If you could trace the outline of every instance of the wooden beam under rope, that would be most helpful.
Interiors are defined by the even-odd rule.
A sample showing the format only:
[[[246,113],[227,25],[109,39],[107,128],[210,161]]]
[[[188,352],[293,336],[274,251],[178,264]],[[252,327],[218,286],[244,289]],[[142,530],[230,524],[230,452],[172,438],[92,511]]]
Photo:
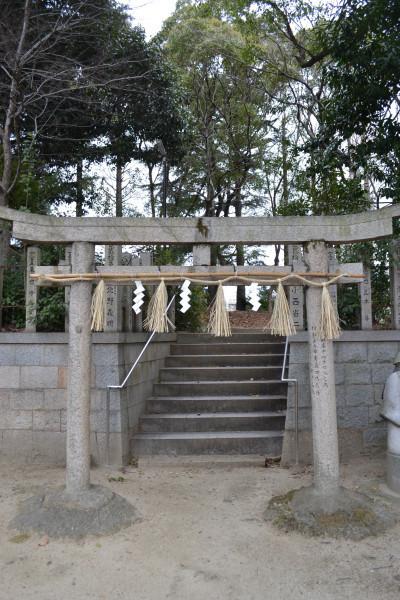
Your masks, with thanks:
[[[306,285],[297,278],[329,279],[334,276],[341,275],[340,283],[352,283],[359,282],[365,279],[362,263],[349,263],[341,266],[333,272],[293,272],[290,267],[268,267],[268,271],[261,267],[244,267],[236,270],[232,267],[196,267],[190,266],[180,267],[178,272],[176,266],[158,267],[146,267],[145,271],[140,267],[98,267],[97,273],[75,273],[57,272],[57,267],[37,267],[31,277],[39,285],[68,285],[72,282],[80,280],[97,282],[102,279],[114,285],[125,285],[133,280],[139,280],[145,283],[156,283],[162,279],[169,285],[178,284],[187,278],[201,282],[205,280],[217,283],[222,280],[229,280],[222,282],[226,285],[236,285],[241,282],[241,278],[246,277],[262,284],[264,279],[276,281],[285,277],[284,285]],[[290,277],[291,272],[294,277]]]

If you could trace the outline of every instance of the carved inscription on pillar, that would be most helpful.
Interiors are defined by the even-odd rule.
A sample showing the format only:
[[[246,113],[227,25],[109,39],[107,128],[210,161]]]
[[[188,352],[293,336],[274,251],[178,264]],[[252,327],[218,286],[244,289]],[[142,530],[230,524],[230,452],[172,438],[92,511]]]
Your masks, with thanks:
[[[328,255],[328,262],[329,272],[335,272],[338,267],[338,263],[336,255],[336,250],[332,247],[328,247],[327,251]],[[337,308],[337,285],[333,284],[328,287],[329,292],[332,300],[333,305]]]
[[[304,330],[304,290],[303,286],[289,286],[289,305],[293,320],[294,323],[297,330]],[[290,245],[287,247],[288,263],[293,267],[293,271],[305,271],[305,266],[303,261],[302,248],[300,245]]]
[[[303,261],[302,250],[302,246],[300,245],[287,245],[288,265],[292,265],[297,262],[301,262]]]
[[[302,286],[289,286],[289,302],[290,308],[295,326],[297,330],[304,330],[304,290]]]
[[[360,301],[361,307],[361,329],[372,329],[372,305],[371,282],[371,273],[369,268],[365,268],[364,270],[366,277],[365,281],[364,281],[359,284]]]
[[[106,291],[105,322],[104,331],[122,331],[122,289],[120,286],[112,285],[106,285]],[[121,246],[107,245],[105,248],[105,264],[109,266],[118,266],[121,264],[122,250]]]
[[[33,274],[36,266],[40,265],[40,249],[35,246],[29,246],[27,249],[27,262],[26,285],[26,323],[25,327],[27,331],[34,332],[36,331],[37,301],[38,293],[38,289],[34,281],[30,278],[30,274]]]
[[[193,266],[209,266],[211,263],[211,245],[193,245]]]
[[[309,339],[310,343],[310,357],[311,361],[310,380],[311,389],[316,399],[319,399],[323,390],[327,390],[329,386],[328,375],[328,363],[327,342],[317,338],[317,327],[313,325]]]

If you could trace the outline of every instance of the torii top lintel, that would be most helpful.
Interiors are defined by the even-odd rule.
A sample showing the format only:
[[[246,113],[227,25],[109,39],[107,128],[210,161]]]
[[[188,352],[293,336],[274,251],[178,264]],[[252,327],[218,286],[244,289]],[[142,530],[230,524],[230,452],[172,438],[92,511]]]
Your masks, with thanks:
[[[281,216],[277,217],[193,218],[155,218],[77,217],[61,217],[41,215],[0,207],[0,219],[12,222],[12,236],[26,242],[44,244],[48,243],[67,244],[75,242],[89,242],[97,244],[152,244],[156,243],[171,244],[263,244],[284,243],[293,244],[316,240],[323,240],[329,243],[346,243],[383,238],[392,234],[392,218],[400,215],[400,205],[394,205],[383,209],[338,216]]]

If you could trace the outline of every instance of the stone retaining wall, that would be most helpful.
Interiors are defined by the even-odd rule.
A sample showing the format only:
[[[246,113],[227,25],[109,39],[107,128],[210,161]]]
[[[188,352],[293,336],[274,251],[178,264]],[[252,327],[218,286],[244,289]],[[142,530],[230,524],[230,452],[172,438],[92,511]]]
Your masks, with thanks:
[[[358,454],[364,450],[376,446],[384,447],[386,440],[386,425],[380,415],[384,382],[393,369],[393,361],[400,348],[400,331],[351,331],[343,333],[340,339],[334,342],[335,358],[336,392],[340,452],[342,458]],[[303,332],[290,339],[289,378],[298,379],[299,415],[299,436],[300,456],[301,462],[312,462],[311,408],[308,365],[308,352],[307,333]],[[294,384],[289,384],[288,405],[283,455],[284,462],[289,463],[294,462]]]
[[[53,333],[1,333],[0,338],[0,460],[23,462],[64,464],[65,460],[67,361],[67,334]],[[393,360],[400,347],[400,331],[346,331],[335,345],[336,393],[341,457],[358,454],[368,447],[385,445],[386,427],[380,416],[381,401],[384,382],[393,369]],[[120,383],[143,346],[148,334],[104,333],[93,335],[91,413],[91,441],[93,462],[105,464],[106,428],[106,386]],[[156,337],[151,344],[125,390],[111,392],[110,431],[111,462],[119,464],[129,461],[129,439],[137,428],[140,415],[144,412],[146,401],[170,351],[170,343],[176,339],[174,333]],[[308,372],[308,353],[307,334],[303,332],[291,339],[289,378],[297,378],[299,385],[299,422],[300,458],[307,463],[312,461],[311,411]],[[286,463],[294,460],[294,389],[290,384],[283,455]]]
[[[66,434],[66,400],[68,335],[60,333],[0,333],[0,460],[23,462],[64,464],[65,460]],[[103,333],[93,335],[92,358],[91,421],[91,441],[93,462],[100,464],[105,463],[106,425],[106,386],[121,383],[132,363],[142,349],[148,334],[138,333]],[[134,373],[126,390],[111,392],[110,433],[111,462],[120,464],[129,460],[129,440],[145,407],[146,398],[151,395],[153,382],[158,379],[159,370],[163,367],[165,357],[169,354],[171,341],[175,340],[175,334],[165,334],[154,339]]]

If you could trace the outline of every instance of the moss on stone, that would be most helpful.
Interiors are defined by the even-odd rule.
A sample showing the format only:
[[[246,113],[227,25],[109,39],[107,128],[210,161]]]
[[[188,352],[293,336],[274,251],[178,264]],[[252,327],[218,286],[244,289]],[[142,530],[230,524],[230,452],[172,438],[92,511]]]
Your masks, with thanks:
[[[321,500],[312,488],[302,488],[298,490],[292,490],[282,495],[271,498],[264,516],[266,520],[271,522],[274,526],[287,532],[294,531],[310,536],[326,536],[334,538],[362,539],[368,536],[376,536],[383,532],[397,521],[398,516],[393,513],[380,503],[373,502],[366,496],[341,488],[336,496],[329,499],[334,501],[327,509],[329,502],[321,502]]]
[[[9,539],[9,542],[18,544],[23,543],[29,539],[30,537],[30,535],[26,533],[22,533],[18,534]]]

